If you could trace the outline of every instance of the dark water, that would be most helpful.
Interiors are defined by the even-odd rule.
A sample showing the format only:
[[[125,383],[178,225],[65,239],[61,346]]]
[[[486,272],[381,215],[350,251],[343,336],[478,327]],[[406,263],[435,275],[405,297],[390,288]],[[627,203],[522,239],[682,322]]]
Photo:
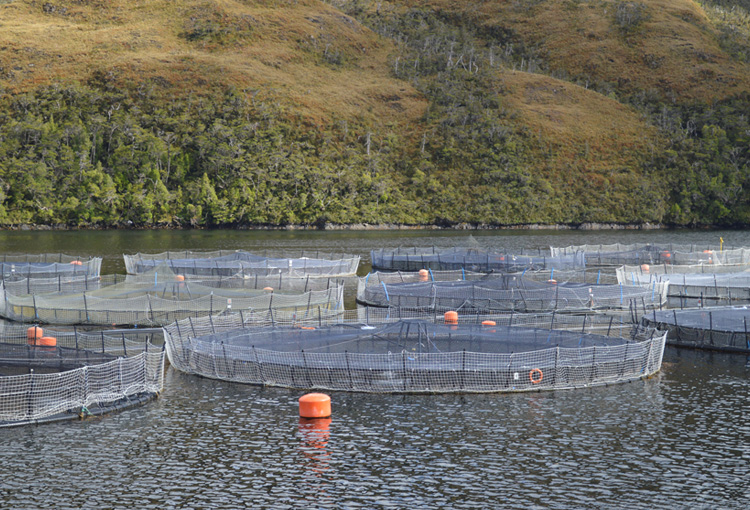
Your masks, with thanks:
[[[0,430],[0,508],[639,508],[750,508],[750,363],[746,356],[667,348],[662,372],[649,380],[592,389],[522,394],[408,396],[332,393],[333,417],[330,423],[300,423],[297,416],[299,391],[238,385],[193,377],[168,368],[164,392],[157,401],[136,409],[87,421]],[[720,235],[731,246],[750,245],[750,232],[479,232],[278,232],[192,231],[188,232],[0,232],[0,252],[61,252],[105,256],[105,272],[122,271],[121,254],[190,248],[313,249],[363,254],[382,246],[467,246],[525,248],[590,243],[635,242],[717,243]]]

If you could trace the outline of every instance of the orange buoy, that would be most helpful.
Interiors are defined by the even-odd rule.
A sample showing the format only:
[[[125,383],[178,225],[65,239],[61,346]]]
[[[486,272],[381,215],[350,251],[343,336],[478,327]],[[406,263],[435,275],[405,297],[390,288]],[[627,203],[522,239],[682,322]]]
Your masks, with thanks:
[[[301,418],[327,418],[331,416],[331,399],[328,395],[320,393],[309,393],[299,398],[299,413]]]
[[[175,275],[175,279],[176,281],[181,282],[185,281],[185,279],[184,275]]]
[[[489,320],[486,320],[482,322],[482,325],[489,326],[495,326],[497,322]]]
[[[639,267],[641,267],[642,272],[647,273],[650,271],[650,267],[649,264],[643,264]]]
[[[40,346],[49,347],[55,347],[57,343],[57,341],[55,337],[51,337],[47,336],[46,337],[42,337],[38,339],[36,345]]]
[[[267,292],[273,292],[273,288],[271,287],[264,287],[263,290]]]
[[[425,269],[421,269],[418,273],[420,278],[420,281],[427,281],[429,278],[429,271]]]
[[[32,346],[47,347],[56,347],[57,341],[55,337],[46,336],[46,337],[33,338],[29,338],[27,341],[28,345]]]
[[[447,324],[454,324],[452,325],[458,324],[458,313],[455,311],[449,311],[444,313],[444,323]]]
[[[35,341],[43,336],[43,329],[37,326],[27,328],[27,338],[29,341],[29,343],[33,345]]]
[[[547,282],[554,285],[555,284],[557,284],[557,281],[554,279],[549,279]]]
[[[82,265],[82,261],[78,260],[74,260],[69,263],[73,265],[78,265],[78,266]]]

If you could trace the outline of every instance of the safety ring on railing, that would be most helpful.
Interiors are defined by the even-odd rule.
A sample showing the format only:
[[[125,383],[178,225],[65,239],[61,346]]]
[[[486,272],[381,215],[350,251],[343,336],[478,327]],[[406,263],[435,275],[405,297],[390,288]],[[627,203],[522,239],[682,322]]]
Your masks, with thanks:
[[[533,368],[529,373],[529,378],[532,384],[536,384],[540,383],[543,379],[543,374],[542,370],[538,368]],[[538,378],[537,379],[536,374],[538,374]]]

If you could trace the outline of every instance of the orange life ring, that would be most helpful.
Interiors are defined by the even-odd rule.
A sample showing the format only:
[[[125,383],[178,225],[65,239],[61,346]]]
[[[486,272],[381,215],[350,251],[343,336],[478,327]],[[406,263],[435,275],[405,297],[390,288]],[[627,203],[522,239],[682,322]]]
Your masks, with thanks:
[[[536,384],[540,383],[543,379],[543,374],[542,370],[538,368],[533,368],[529,373],[529,377],[530,381],[532,384]],[[538,378],[535,378],[535,374],[538,374]]]

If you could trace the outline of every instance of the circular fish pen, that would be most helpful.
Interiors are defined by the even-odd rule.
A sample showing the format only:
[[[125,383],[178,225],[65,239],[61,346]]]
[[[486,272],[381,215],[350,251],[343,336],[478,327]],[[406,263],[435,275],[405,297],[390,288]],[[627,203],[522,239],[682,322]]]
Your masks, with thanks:
[[[6,326],[0,334],[0,427],[7,427],[83,418],[121,410],[143,404],[157,397],[163,386],[165,347],[154,342],[154,334],[160,336],[159,331],[129,330],[91,332],[49,330],[36,326]]]
[[[404,276],[391,273],[371,273],[358,280],[357,301],[364,305],[430,311],[458,310],[463,312],[488,313],[495,311],[518,311],[522,312],[561,311],[623,310],[637,306],[645,309],[658,308],[666,303],[667,283],[654,283],[649,286],[636,286],[617,284],[599,284],[547,281],[537,281],[514,275],[489,275],[482,279],[447,281],[421,281],[430,276],[425,273],[418,275],[419,281],[398,281]]]
[[[529,253],[507,253],[475,249],[456,248],[440,249],[434,248],[407,248],[371,250],[371,257],[373,270],[396,271],[417,271],[421,269],[442,270],[440,271],[459,270],[482,272],[502,271],[507,273],[526,270],[561,269],[581,268],[585,266],[583,254],[572,254],[553,257],[546,252],[533,250]]]
[[[0,315],[14,321],[53,324],[75,325],[79,324],[108,326],[117,325],[133,325],[160,326],[188,317],[193,318],[234,311],[264,310],[270,313],[320,315],[339,314],[343,309],[344,286],[342,282],[328,279],[296,280],[298,289],[303,284],[307,291],[275,288],[279,276],[274,277],[271,285],[258,288],[259,281],[253,278],[233,279],[222,278],[191,280],[175,274],[164,265],[149,273],[130,275],[123,280],[116,279],[114,285],[102,280],[93,290],[78,292],[67,290],[42,294],[25,294],[23,285],[6,287],[0,283]]]
[[[425,319],[400,320],[383,324],[343,323],[317,326],[305,325],[265,327],[245,327],[236,316],[176,323],[164,328],[168,357],[174,367],[184,372],[211,378],[243,383],[318,390],[390,393],[456,393],[511,392],[578,388],[629,381],[652,375],[661,368],[666,332],[631,325],[630,336],[621,338],[564,330],[500,325],[489,319],[476,323],[439,324]]]
[[[714,308],[657,311],[641,316],[641,324],[650,327],[656,327],[668,331],[667,343],[671,345],[704,349],[746,353],[750,353],[750,309],[743,307],[712,307]]]
[[[0,260],[0,280],[11,280],[19,278],[47,278],[70,277],[94,277],[100,275],[102,259],[98,257],[79,257],[62,254],[48,254],[1,255]]]
[[[270,276],[280,274],[297,277],[336,277],[355,276],[361,257],[348,255],[337,258],[322,258],[320,253],[316,251],[316,258],[305,257],[304,253],[299,257],[269,257],[238,250],[239,251],[223,251],[205,252],[193,251],[165,252],[157,254],[146,254],[124,255],[125,266],[128,274],[138,274],[150,271],[159,266],[166,265],[176,274],[203,276],[236,276],[243,277],[256,276]]]
[[[687,265],[712,264],[745,264],[750,263],[750,249],[746,248],[725,249],[721,246],[705,245],[676,245],[671,243],[655,244],[644,244],[640,243],[624,245],[620,243],[608,245],[584,245],[564,247],[552,247],[550,253],[554,256],[568,255],[576,253],[584,253],[587,266],[611,266],[648,264]]]
[[[635,285],[650,285],[656,282],[669,284],[668,296],[671,306],[680,308],[701,306],[705,304],[720,305],[726,305],[750,303],[750,272],[739,270],[729,271],[733,266],[699,266],[699,271],[688,272],[664,271],[664,266],[624,266],[617,269],[617,276],[619,281],[626,284],[631,283]],[[667,266],[667,268],[682,267],[686,266]]]

